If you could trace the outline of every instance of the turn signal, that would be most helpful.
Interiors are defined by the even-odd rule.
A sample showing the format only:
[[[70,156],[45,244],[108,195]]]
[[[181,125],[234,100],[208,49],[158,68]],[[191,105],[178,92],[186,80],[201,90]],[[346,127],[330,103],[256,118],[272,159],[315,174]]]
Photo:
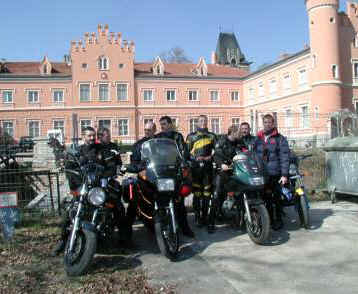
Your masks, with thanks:
[[[191,186],[185,184],[181,186],[179,190],[179,195],[183,197],[187,197],[192,191]]]
[[[184,178],[188,178],[190,174],[190,172],[189,168],[182,168],[183,179]]]
[[[147,180],[146,171],[147,170],[143,170],[138,173],[139,178],[141,178],[143,180]]]

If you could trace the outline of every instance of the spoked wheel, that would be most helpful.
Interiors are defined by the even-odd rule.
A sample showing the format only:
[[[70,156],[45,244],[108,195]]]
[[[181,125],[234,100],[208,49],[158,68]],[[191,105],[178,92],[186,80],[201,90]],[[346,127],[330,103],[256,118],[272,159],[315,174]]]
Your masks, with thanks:
[[[166,213],[166,214],[162,216],[156,215],[155,218],[155,230],[156,238],[160,251],[164,255],[172,261],[173,261],[177,258],[179,250],[179,237],[178,232],[174,233],[172,222],[170,218],[170,215]]]
[[[97,243],[97,238],[95,233],[90,231],[80,229],[77,233],[73,250],[73,252],[69,252],[70,238],[68,238],[65,251],[64,258],[64,264],[65,270],[69,276],[77,276],[83,274],[87,271],[90,264],[96,251]]]
[[[301,195],[299,198],[298,207],[298,212],[301,224],[305,229],[309,229],[310,227],[310,216],[307,198],[306,197],[305,195]]]
[[[246,221],[246,225],[247,231],[251,240],[255,243],[258,244],[264,244],[268,238],[270,233],[270,220],[268,212],[264,204],[259,204],[261,205],[250,207],[250,211],[252,223],[250,224],[247,219]]]

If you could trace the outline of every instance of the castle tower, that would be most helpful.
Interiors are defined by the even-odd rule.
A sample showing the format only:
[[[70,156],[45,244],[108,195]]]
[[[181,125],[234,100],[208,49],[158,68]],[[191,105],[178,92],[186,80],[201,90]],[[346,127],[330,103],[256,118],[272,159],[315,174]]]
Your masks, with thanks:
[[[342,108],[342,91],[341,68],[339,46],[339,32],[340,18],[338,13],[339,5],[339,0],[305,0],[309,21],[310,44],[312,61],[311,83],[312,87],[312,96],[310,108],[311,112],[318,108],[319,113],[325,115]],[[318,127],[319,122],[317,120],[311,127]],[[320,124],[322,127],[322,120]]]

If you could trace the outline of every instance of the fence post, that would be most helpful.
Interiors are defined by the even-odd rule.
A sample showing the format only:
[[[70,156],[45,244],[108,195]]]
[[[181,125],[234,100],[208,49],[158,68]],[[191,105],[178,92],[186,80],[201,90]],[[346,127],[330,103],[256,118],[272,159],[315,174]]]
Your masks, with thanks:
[[[60,217],[61,215],[60,200],[60,191],[59,178],[59,174],[57,171],[56,175],[56,179],[57,191],[57,195],[58,211]]]
[[[51,174],[52,173],[48,172],[48,176],[49,184],[50,192],[51,206],[53,211],[55,210],[54,205],[53,197],[52,184]]]

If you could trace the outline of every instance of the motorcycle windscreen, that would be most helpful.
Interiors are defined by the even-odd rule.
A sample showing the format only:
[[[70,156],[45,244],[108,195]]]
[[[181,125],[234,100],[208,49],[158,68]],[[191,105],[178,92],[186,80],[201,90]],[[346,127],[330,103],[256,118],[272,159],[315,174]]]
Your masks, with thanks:
[[[243,174],[244,174],[248,177],[262,177],[264,174],[264,168],[263,163],[260,159],[255,153],[249,152],[244,152],[246,153],[241,153],[235,156],[234,159],[234,169],[235,173],[239,176]]]
[[[153,164],[166,165],[173,165],[177,164],[178,160],[180,160],[180,155],[176,144],[174,140],[163,138],[152,139],[147,141],[142,145],[141,152],[141,159],[146,160]]]

